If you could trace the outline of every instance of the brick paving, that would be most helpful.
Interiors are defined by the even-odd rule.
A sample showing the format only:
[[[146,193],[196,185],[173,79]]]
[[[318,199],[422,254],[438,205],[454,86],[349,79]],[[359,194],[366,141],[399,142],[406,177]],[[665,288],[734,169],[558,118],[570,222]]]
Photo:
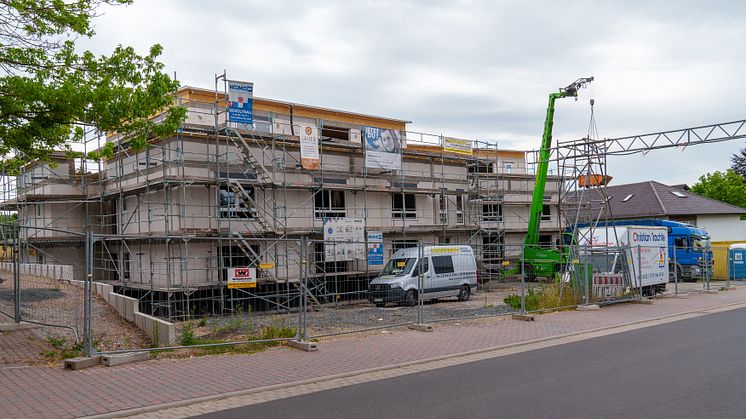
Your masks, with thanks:
[[[2,417],[73,417],[107,413],[251,389],[260,389],[268,386],[381,367],[555,336],[587,331],[691,311],[701,311],[728,304],[746,302],[746,286],[716,294],[701,294],[682,299],[662,299],[651,305],[627,304],[608,306],[599,311],[580,312],[572,311],[541,315],[533,323],[498,318],[467,325],[453,326],[441,325],[432,333],[405,331],[359,337],[353,336],[320,343],[318,352],[307,353],[285,348],[276,348],[250,355],[225,355],[176,360],[155,360],[111,368],[99,367],[78,371],[65,371],[58,367],[32,367],[20,368],[0,367],[0,404],[3,408]]]
[[[39,337],[35,330],[29,329],[24,330],[6,331],[0,331],[0,368],[5,367],[37,364],[46,363],[46,358],[41,354],[53,349],[49,343]]]

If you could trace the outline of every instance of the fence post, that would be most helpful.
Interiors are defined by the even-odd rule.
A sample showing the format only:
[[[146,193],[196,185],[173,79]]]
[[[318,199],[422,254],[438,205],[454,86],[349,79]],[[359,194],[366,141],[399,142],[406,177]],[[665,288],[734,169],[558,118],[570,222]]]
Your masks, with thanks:
[[[84,317],[83,321],[84,333],[84,355],[90,357],[93,351],[92,344],[92,286],[93,264],[93,235],[91,231],[86,232],[85,247],[85,272],[86,270],[84,281]]]
[[[586,258],[583,264],[582,263],[582,268],[584,272],[585,288],[585,304],[588,305],[590,304],[590,299],[589,286],[590,286],[588,274],[588,266],[592,263],[589,263],[589,254],[588,247],[586,244],[584,247],[584,253]]]
[[[422,260],[424,255],[423,243],[421,242],[419,243],[417,267],[418,271],[418,300],[417,319],[417,323],[422,325],[423,321],[423,316],[422,309],[424,298],[423,294],[424,290],[424,285],[423,262]]]
[[[673,266],[674,274],[675,294],[678,295],[678,275],[677,254],[677,249],[675,244],[674,246],[674,261]]]
[[[523,246],[522,244],[521,261],[521,314],[526,314],[525,305],[525,243]]]
[[[15,323],[20,323],[22,318],[21,313],[21,292],[20,269],[20,227],[16,224],[14,227],[14,237],[15,235],[13,254],[13,262],[14,266],[13,269],[14,291],[14,319]]]
[[[637,283],[639,290],[639,300],[642,301],[643,292],[642,277],[642,272],[641,265],[642,267],[641,254],[641,245],[638,244],[637,248],[638,252],[638,261],[637,266],[638,264],[637,271],[638,269],[637,276]]]

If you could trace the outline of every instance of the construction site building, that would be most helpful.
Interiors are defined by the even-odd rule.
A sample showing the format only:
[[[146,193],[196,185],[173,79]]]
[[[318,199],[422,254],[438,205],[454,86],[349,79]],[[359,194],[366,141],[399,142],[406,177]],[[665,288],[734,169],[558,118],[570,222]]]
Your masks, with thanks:
[[[224,92],[183,86],[176,94],[177,104],[187,108],[187,118],[173,137],[152,139],[144,149],[131,149],[127,139],[115,134],[87,142],[89,151],[113,142],[115,155],[99,161],[71,159],[58,152],[49,162],[32,162],[18,177],[6,178],[2,205],[5,212],[17,212],[24,262],[73,265],[76,277],[82,278],[86,270],[86,240],[91,241],[93,280],[111,282],[123,292],[141,300],[141,311],[176,320],[199,314],[221,314],[236,301],[246,300],[257,310],[292,308],[299,292],[298,282],[305,277],[316,302],[362,299],[369,281],[383,266],[370,266],[365,258],[325,261],[323,228],[325,220],[342,218],[363,220],[365,230],[381,232],[386,256],[401,248],[424,243],[469,244],[475,248],[482,280],[495,278],[503,261],[517,261],[527,228],[534,178],[523,151],[500,149],[495,142],[474,141],[470,153],[444,151],[442,136],[407,131],[407,121],[254,97],[254,125],[237,125],[226,122]],[[366,126],[399,131],[403,141],[402,170],[388,171],[366,167],[362,132]],[[541,243],[554,246],[564,225],[560,215],[561,177],[549,176],[541,227]],[[319,135],[320,169],[306,170],[301,163],[299,129],[302,123],[316,125]],[[230,267],[255,267],[258,287],[247,290],[227,289],[226,282]]]

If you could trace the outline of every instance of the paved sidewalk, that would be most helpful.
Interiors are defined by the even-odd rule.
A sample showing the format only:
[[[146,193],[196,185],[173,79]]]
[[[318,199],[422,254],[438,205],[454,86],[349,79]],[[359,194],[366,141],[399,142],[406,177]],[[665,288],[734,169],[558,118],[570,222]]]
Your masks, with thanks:
[[[689,312],[702,311],[725,305],[746,302],[746,286],[717,294],[700,294],[683,299],[669,298],[655,301],[653,305],[625,304],[608,306],[599,311],[583,312],[570,311],[539,316],[534,323],[498,318],[473,325],[449,326],[441,325],[432,333],[405,331],[361,337],[350,336],[346,338],[320,343],[320,352],[306,353],[286,348],[276,348],[252,355],[228,355],[176,360],[157,360],[111,368],[100,367],[79,371],[69,371],[48,367],[0,368],[0,402],[3,417],[73,417],[100,414],[182,401],[251,389],[259,390],[264,387],[365,370],[545,338],[589,331]]]

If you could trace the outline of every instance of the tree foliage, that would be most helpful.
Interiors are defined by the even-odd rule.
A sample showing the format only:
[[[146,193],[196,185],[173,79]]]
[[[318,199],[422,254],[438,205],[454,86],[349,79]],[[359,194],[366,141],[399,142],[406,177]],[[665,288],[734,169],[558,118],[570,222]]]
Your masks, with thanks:
[[[97,56],[88,51],[80,52],[75,49],[75,37],[89,37],[94,35],[91,23],[99,6],[129,4],[131,0],[0,0],[0,158],[3,171],[13,173],[30,160],[47,159],[54,150],[62,150],[75,155],[73,143],[83,141],[87,132],[117,132],[129,138],[134,147],[143,147],[149,137],[167,135],[175,131],[185,114],[184,108],[173,107],[172,93],[178,88],[178,83],[163,72],[163,65],[157,59],[163,51],[161,45],[152,46],[147,55],[138,55],[133,48],[118,45],[109,56]],[[113,152],[110,144],[88,157],[96,157]],[[167,110],[164,118],[157,124],[148,118]]]
[[[746,179],[746,148],[741,148],[738,153],[734,153],[731,157],[731,163],[732,161],[731,169],[736,173],[743,177],[742,178]]]
[[[743,177],[733,170],[729,169],[725,172],[718,171],[706,174],[700,177],[698,182],[691,187],[690,191],[699,195],[714,199],[734,205],[746,208],[746,183],[744,183]]]

